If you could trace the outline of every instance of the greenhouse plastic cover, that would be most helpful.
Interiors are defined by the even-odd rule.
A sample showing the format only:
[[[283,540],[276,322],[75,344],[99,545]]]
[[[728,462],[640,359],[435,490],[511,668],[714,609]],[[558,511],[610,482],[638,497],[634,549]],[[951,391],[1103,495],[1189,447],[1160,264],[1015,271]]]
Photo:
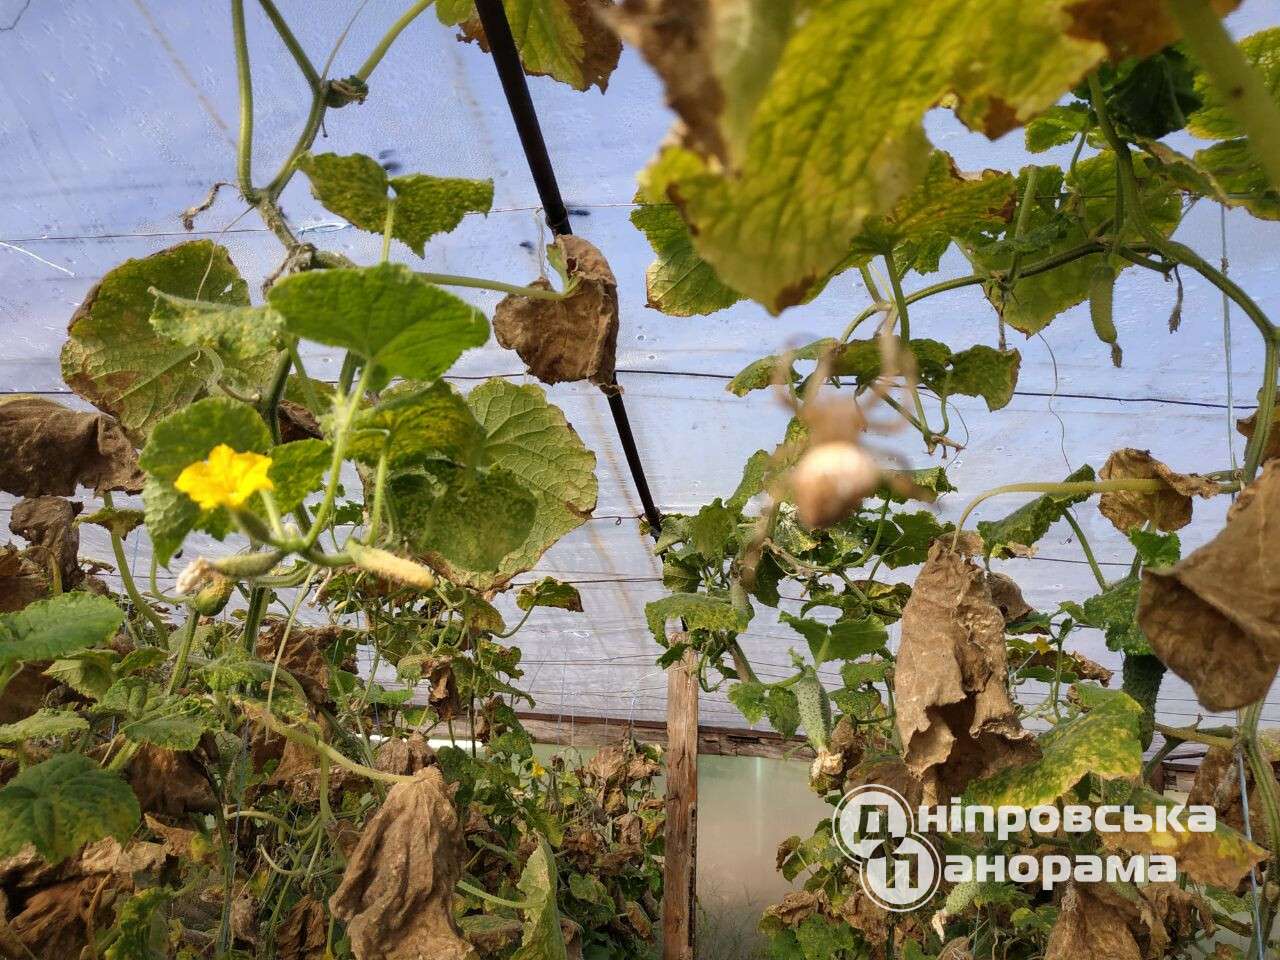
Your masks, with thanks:
[[[58,355],[72,311],[109,268],[188,238],[178,218],[217,181],[234,179],[237,103],[230,21],[225,4],[150,0],[0,0],[0,390],[45,394],[82,407],[60,381]],[[658,81],[630,48],[602,96],[536,77],[529,82],[575,231],[601,248],[617,276],[621,308],[618,375],[653,494],[663,512],[688,512],[734,489],[747,455],[778,443],[790,413],[767,390],[736,399],[724,385],[742,366],[766,353],[837,333],[870,301],[856,276],[844,275],[813,302],[775,317],[748,301],[708,317],[671,318],[645,307],[644,271],[653,253],[629,220],[636,177],[672,124]],[[1086,462],[1098,467],[1118,447],[1146,448],[1178,470],[1227,469],[1244,445],[1230,422],[1253,408],[1263,355],[1256,331],[1237,310],[1230,319],[1232,398],[1227,387],[1223,303],[1215,288],[1186,270],[1181,329],[1167,329],[1176,289],[1152,272],[1129,270],[1117,286],[1115,312],[1125,367],[1115,371],[1082,306],[1061,316],[1040,336],[1016,342],[1023,357],[1017,396],[998,413],[962,397],[954,432],[969,444],[946,463],[957,492],[937,504],[942,517],[954,520],[970,496],[1005,482],[1058,479]],[[492,62],[477,46],[462,43],[428,11],[408,29],[372,78],[368,102],[329,112],[317,151],[366,152],[409,172],[494,179],[494,209],[429,242],[424,263],[401,247],[395,254],[420,269],[525,282],[539,275],[548,235]],[[552,549],[522,583],[548,574],[579,586],[584,614],[538,609],[518,636],[528,670],[523,682],[545,713],[652,718],[663,716],[666,686],[644,618],[644,604],[664,593],[605,397],[583,382],[547,389],[598,459],[599,503],[594,517]],[[255,96],[255,177],[263,182],[286,156],[307,114],[307,88],[255,4],[247,4]],[[995,565],[1016,577],[1031,604],[1045,610],[1095,594],[1096,584],[1068,525],[1059,522],[1031,558]],[[282,260],[280,245],[229,188],[194,232],[225,244],[254,291]],[[1266,308],[1280,303],[1275,244],[1280,228],[1234,210],[1224,217],[1229,274]],[[913,329],[957,348],[998,340],[996,317],[976,286],[929,299],[913,308]],[[321,209],[298,175],[281,201],[304,238],[362,263],[376,262],[380,242]],[[992,144],[939,110],[927,119],[930,136],[966,169],[1018,167],[1030,160],[1018,131]],[[359,4],[284,2],[281,11],[319,64]],[[760,607],[743,643],[764,678],[787,676],[799,636]],[[351,73],[405,4],[373,0],[363,5],[333,66],[334,77]],[[463,357],[452,378],[463,390],[494,374],[525,381],[519,358],[492,343]],[[1108,576],[1121,577],[1133,550],[1092,505],[1076,510]],[[1223,254],[1219,208],[1206,203],[1190,210],[1177,235],[1215,263]],[[1180,726],[1201,712],[1187,686],[1170,675],[1160,697],[1162,719]],[[1216,533],[1228,505],[1226,497],[1196,504],[1196,521],[1182,532],[1185,552]],[[704,724],[746,725],[720,689],[701,700]],[[1265,3],[1253,0],[1228,21],[1238,37],[1274,23]],[[1118,670],[1119,657],[1092,630],[1074,635],[1076,649]],[[914,433],[875,438],[919,467],[930,463]],[[111,551],[99,527],[85,527],[81,554],[108,561]],[[334,380],[338,360],[313,351],[304,355],[311,375]],[[145,576],[151,564],[144,536],[126,543],[134,570]],[[981,505],[977,518],[1003,516],[1022,500],[1003,496]],[[942,277],[968,272],[954,249],[944,260]],[[230,546],[195,540],[186,554],[226,552]],[[490,314],[499,295],[462,291]],[[1263,722],[1280,722],[1280,693],[1273,692]],[[1070,147],[1036,158],[1065,164]],[[930,282],[912,275],[907,289]]]

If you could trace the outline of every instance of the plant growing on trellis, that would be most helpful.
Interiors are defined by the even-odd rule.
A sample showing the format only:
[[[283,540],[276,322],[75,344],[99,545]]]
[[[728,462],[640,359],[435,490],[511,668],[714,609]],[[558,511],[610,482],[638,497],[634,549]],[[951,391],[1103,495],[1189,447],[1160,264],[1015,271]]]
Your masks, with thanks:
[[[1276,326],[1240,286],[1172,236],[1189,201],[1210,201],[1280,219],[1280,111],[1274,101],[1277,30],[1233,44],[1218,19],[1231,0],[943,2],[926,6],[866,0],[740,2],[505,0],[526,71],[603,91],[626,38],[661,75],[681,126],[640,177],[633,219],[658,254],[647,275],[649,305],[674,316],[700,316],[749,298],[776,314],[856,270],[872,301],[835,336],[748,365],[730,391],[780,390],[797,411],[781,444],[751,456],[737,489],[687,517],[668,517],[656,546],[671,595],[648,605],[647,621],[668,665],[693,652],[705,687],[725,682],[743,716],[810,741],[814,790],[831,800],[858,783],[891,783],[911,798],[1055,804],[1065,797],[1158,806],[1148,775],[1171,745],[1196,740],[1211,750],[1195,790],[1221,807],[1224,822],[1203,846],[1179,848],[1182,884],[1072,888],[1057,896],[1013,883],[957,884],[912,914],[890,915],[866,899],[825,825],[781,845],[778,868],[805,883],[762,921],[775,957],[1181,956],[1224,927],[1263,956],[1280,902],[1280,793],[1257,721],[1280,658],[1267,535],[1277,507]],[[661,805],[651,791],[657,757],[643,748],[608,750],[584,765],[539,761],[518,718],[520,651],[505,643],[539,607],[582,608],[574,588],[548,579],[520,587],[512,629],[490,602],[595,508],[594,458],[539,388],[491,380],[462,397],[441,379],[464,352],[488,341],[489,320],[445,287],[502,291],[495,328],[540,377],[611,383],[618,308],[612,273],[593,247],[563,238],[550,251],[559,286],[423,273],[393,259],[491,206],[492,183],[415,173],[391,176],[372,158],[315,151],[325,119],[364,100],[388,48],[431,4],[416,1],[345,80],[317,68],[271,0],[258,2],[310,89],[311,107],[297,142],[265,185],[254,176],[253,91],[243,0],[230,2],[241,109],[236,186],[285,249],[258,305],[224,247],[197,239],[115,267],[75,311],[61,359],[65,381],[100,414],[21,397],[0,405],[14,524],[31,545],[4,553],[0,691],[9,695],[0,737],[0,885],[8,902],[0,948],[39,955],[332,957],[645,955],[659,887]],[[979,397],[993,413],[1011,402],[1021,362],[1005,328],[1030,335],[1087,301],[1102,361],[1124,362],[1111,306],[1118,277],[1133,270],[1199,274],[1248,316],[1263,340],[1264,373],[1241,467],[1181,473],[1131,448],[1064,478],[1028,478],[975,496],[955,526],[919,504],[957,493],[941,464],[912,470],[879,457],[872,437],[884,427],[917,431],[928,456],[955,450],[952,397]],[[1071,525],[1099,585],[1095,596],[1036,612],[990,560],[1024,557],[1058,520]],[[967,176],[924,136],[923,113],[941,103],[989,137],[1023,126],[1030,151],[1075,143],[1070,163]],[[324,207],[383,240],[379,264],[360,266],[297,237],[278,200],[300,171]],[[912,306],[966,285],[983,289],[1000,344],[953,349],[912,329]],[[776,607],[798,601],[778,615],[804,642],[784,678],[758,673],[740,641],[759,605]],[[107,528],[124,594],[113,598],[77,561],[76,485],[101,494],[102,508],[81,519]],[[1234,729],[1167,728],[1154,719],[1165,670],[1184,676],[1208,708],[1242,710]],[[1127,577],[1104,577],[1073,512],[1092,497],[1135,549]],[[1191,521],[1193,498],[1239,494],[1221,533],[1183,559],[1176,532]],[[157,566],[180,562],[173,592],[129,569],[123,540],[145,526]],[[1122,685],[1070,647],[1078,628],[1098,628],[1123,659]],[[437,20],[488,46],[471,1],[438,0]],[[1036,494],[1010,515],[965,529],[972,508],[991,495]],[[307,376],[304,343],[342,352],[336,384]],[[955,245],[972,271],[908,291],[910,274],[932,274]],[[425,706],[375,682],[381,664],[428,691]],[[951,850],[1025,849],[1020,839],[944,837]],[[1151,835],[1075,839],[1074,844],[1151,852]],[[1187,157],[1162,140],[1182,128],[1213,143]],[[1030,679],[1049,687],[1039,705],[1021,706],[1011,691]],[[1241,805],[1227,804],[1237,752],[1248,766]],[[330,615],[324,627],[300,619],[308,602]],[[118,492],[142,493],[142,511],[115,503]],[[919,565],[913,586],[883,573]],[[462,723],[484,752],[456,743]],[[185,213],[189,229],[218,195]],[[1166,745],[1143,764],[1156,729]],[[560,355],[577,338],[590,356]]]

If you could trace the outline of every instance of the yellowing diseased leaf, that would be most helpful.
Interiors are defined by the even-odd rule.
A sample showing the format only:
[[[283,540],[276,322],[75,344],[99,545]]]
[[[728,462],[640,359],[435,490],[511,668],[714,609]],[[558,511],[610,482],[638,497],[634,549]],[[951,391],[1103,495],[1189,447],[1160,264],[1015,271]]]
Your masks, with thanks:
[[[994,138],[1044,110],[1109,55],[1100,35],[1115,47],[1124,29],[1093,29],[1060,0],[953,0],[923,6],[880,0],[835,0],[789,7],[803,11],[772,25],[772,33],[753,32],[760,7],[751,4],[667,3],[655,0],[623,6],[624,23],[634,9],[641,49],[664,77],[686,127],[681,144],[665,148],[648,171],[649,184],[675,203],[692,228],[695,248],[724,282],[776,312],[800,301],[845,258],[866,217],[884,215],[928,173],[930,150],[921,123],[925,111],[952,95],[962,121]],[[692,59],[689,78],[673,78]],[[1159,9],[1151,20],[1169,23]]]
[[[619,313],[616,279],[600,251],[587,241],[572,235],[559,237],[547,253],[562,274],[571,293],[561,299],[542,299],[509,294],[495,308],[493,329],[500,346],[515,350],[533,375],[546,384],[587,380],[605,387],[613,384]],[[548,281],[539,278],[530,285],[540,289],[552,289]]]
[[[1041,758],[1036,762],[1002,771],[987,779],[970,784],[965,794],[966,801],[974,804],[1012,805],[1026,808],[1055,802],[1091,772],[1104,779],[1126,778],[1140,773],[1142,764],[1142,744],[1140,738],[1142,707],[1128,695],[1117,691],[1098,691],[1102,699],[1091,710],[1054,728],[1040,738]]]
[[[1140,146],[1161,163],[1161,172],[1170,182],[1189,194],[1203,196],[1230,207],[1242,207],[1259,219],[1272,220],[1280,219],[1280,192],[1273,187],[1245,137],[1216,143],[1188,157],[1159,141],[1143,141]]]
[[[551,577],[545,577],[536,583],[522,587],[517,593],[517,606],[522,610],[529,610],[535,607],[551,607],[576,612],[583,612],[581,595],[577,588],[571,584],[559,581]]]
[[[558,878],[554,856],[546,839],[539,835],[536,846],[527,863],[516,886],[525,897],[525,919],[520,946],[512,956],[512,960],[567,960],[566,946],[562,933],[557,902]]]
[[[1211,711],[1223,711],[1245,706],[1263,697],[1270,688],[1280,662],[1280,559],[1274,547],[1280,526],[1280,461],[1270,461],[1254,482],[1244,489],[1229,512],[1226,526],[1210,541],[1170,568],[1144,570],[1137,619],[1156,654],[1194,689],[1201,703]]]
[[[595,84],[604,93],[621,54],[621,43],[604,19],[613,6],[611,0],[502,0],[525,73],[536,76],[549,76],[583,92]],[[446,20],[460,24],[462,32],[457,39],[477,42],[484,51],[489,51],[488,41],[478,17],[472,16],[464,21],[458,21],[459,10],[441,14]]]
[[[118,776],[101,769],[85,755],[74,753],[60,753],[19,773],[0,790],[0,858],[12,856],[29,842],[48,863],[59,863],[87,843],[111,836],[124,841],[133,831],[141,818],[138,802],[128,785]]]
[[[1209,498],[1219,494],[1219,484],[1199,475],[1177,473],[1151,455],[1149,451],[1126,448],[1113,452],[1100,471],[1099,478],[1103,480],[1136,479],[1159,479],[1166,487],[1157,493],[1110,491],[1101,494],[1098,506],[1101,513],[1123,534],[1150,522],[1158,529],[1167,532],[1180,529],[1192,521],[1192,496]]]
[[[348,456],[373,467],[385,449],[390,468],[404,468],[436,459],[443,459],[465,464],[471,462],[483,440],[483,433],[466,400],[442,379],[426,387],[420,383],[409,381],[397,384],[383,393],[375,406],[363,409],[357,414],[348,446]]]
[[[1070,507],[1087,499],[1088,493],[1065,494],[1049,493],[1036,498],[997,521],[979,521],[976,526],[986,555],[1001,558],[1029,554],[1033,546]],[[1065,478],[1064,482],[1092,481],[1095,477],[1093,468],[1086,464]]]
[[[645,617],[652,634],[660,644],[666,645],[668,641],[666,626],[670,620],[681,620],[689,631],[707,630],[737,633],[746,629],[749,619],[746,613],[727,601],[704,594],[686,593],[676,593],[646,604]]]
[[[388,189],[394,191],[395,205],[392,236],[402,241],[420,257],[424,255],[426,241],[436,234],[453,231],[468,212],[488,213],[492,205],[493,181],[411,174],[389,178],[378,162],[363,154],[342,155],[327,153],[305,156],[298,165],[310,179],[313,193],[320,203],[358,228],[374,233],[383,233],[389,205]]]
[[[470,469],[459,471],[442,494],[434,499],[424,516],[422,528],[414,532],[414,543],[430,563],[445,576],[456,581],[466,581],[471,575],[500,570],[504,557],[525,543],[537,518],[539,504],[532,492],[510,471],[500,468]]]
[[[182,298],[235,307],[249,306],[247,286],[224,248],[206,240],[183,243],[145,258],[128,260],[113,269],[94,287],[72,317],[61,357],[62,376],[73,390],[105,412],[116,417],[132,440],[142,441],[156,421],[200,397],[220,375],[229,385],[249,393],[256,391],[269,374],[274,358],[268,354],[251,364],[224,363],[212,352],[159,335],[149,323],[156,301],[152,288]]]
[[[17,496],[31,497],[49,494],[71,497],[81,484],[97,492],[112,491],[139,492],[143,481],[133,444],[116,421],[102,414],[71,410],[53,401],[40,397],[19,394],[0,399],[0,489]]]
[[[939,802],[960,794],[968,783],[1035,760],[1041,754],[1031,733],[1021,728],[1008,688],[1008,666],[1004,635],[1005,617],[994,603],[983,570],[942,541],[934,543],[914,585],[911,597],[903,610],[896,682],[897,727],[902,740],[905,764],[924,785],[925,802]]]
[[[1114,216],[1116,181],[1115,155],[1107,151],[1080,161],[1065,178],[1057,166],[1028,167],[1020,171],[1016,191],[1019,198],[1023,197],[1032,169],[1036,172],[1034,203],[1027,213],[1024,236],[1015,242],[1008,232],[996,240],[967,241],[961,245],[977,271],[993,274],[993,281],[986,286],[987,297],[1006,323],[1029,336],[1039,331],[1063,311],[1086,300],[1101,254],[1090,254],[1039,274],[1021,277],[1009,287],[997,275],[1008,271],[1016,254],[1025,266],[1078,247]],[[1181,201],[1176,188],[1153,160],[1137,155],[1134,159],[1144,210],[1151,225],[1168,235],[1181,219]],[[1064,188],[1068,196],[1058,200]]]
[[[1245,878],[1251,869],[1268,859],[1267,851],[1249,840],[1241,833],[1223,823],[1218,823],[1212,832],[1187,831],[1185,816],[1180,821],[1185,830],[1168,830],[1126,831],[1100,833],[1104,847],[1143,855],[1160,854],[1174,856],[1179,871],[1184,872],[1195,882],[1232,890]],[[1145,787],[1135,787],[1125,800],[1126,805],[1155,819],[1156,807],[1172,807],[1174,802]]]
[[[259,362],[265,357],[273,356],[281,346],[282,324],[279,317],[267,308],[235,305],[231,306],[175,296],[153,289],[156,304],[150,319],[151,326],[161,336],[182,344],[212,352],[226,363],[238,364]]]
[[[646,305],[670,316],[689,316],[709,314],[728,307],[741,300],[742,296],[719,280],[712,267],[697,255],[689,228],[676,208],[663,197],[649,203],[640,191],[637,195],[638,205],[630,217],[633,224],[645,234],[657,257],[648,267],[645,274],[647,300]]]
[[[1226,140],[1244,137],[1247,132],[1227,108],[1223,94],[1204,71],[1198,70],[1195,79],[1195,90],[1202,100],[1202,106],[1187,119],[1187,130],[1201,139]],[[1280,27],[1271,27],[1251,35],[1240,42],[1239,47],[1247,62],[1262,75],[1267,90],[1280,102]]]

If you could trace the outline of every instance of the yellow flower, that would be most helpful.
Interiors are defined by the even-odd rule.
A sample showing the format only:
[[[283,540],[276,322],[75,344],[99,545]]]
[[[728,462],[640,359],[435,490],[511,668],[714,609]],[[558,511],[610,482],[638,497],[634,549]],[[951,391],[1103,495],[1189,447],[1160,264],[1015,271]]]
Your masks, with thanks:
[[[546,774],[546,770],[536,759],[532,761],[530,773],[535,778],[540,778]]]
[[[210,510],[222,507],[238,508],[256,492],[273,490],[273,484],[267,475],[272,462],[271,458],[252,452],[239,453],[226,444],[219,444],[210,453],[207,459],[190,465],[184,469],[175,481],[175,487],[187,495],[203,509]]]

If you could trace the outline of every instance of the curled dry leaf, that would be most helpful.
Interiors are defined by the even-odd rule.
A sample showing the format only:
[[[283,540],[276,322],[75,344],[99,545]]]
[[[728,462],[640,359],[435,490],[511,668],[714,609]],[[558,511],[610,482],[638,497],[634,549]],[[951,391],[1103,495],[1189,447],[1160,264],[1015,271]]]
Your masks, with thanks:
[[[1157,493],[1126,492],[1105,492],[1099,499],[1099,510],[1123,534],[1150,522],[1163,531],[1179,530],[1192,520],[1192,496],[1213,497],[1219,493],[1218,484],[1200,475],[1177,473],[1146,451],[1128,448],[1113,452],[1099,473],[1100,479],[1159,479],[1166,487]]]
[[[308,895],[296,903],[276,932],[276,954],[279,960],[312,960],[321,956],[327,944],[328,918],[323,905]]]
[[[1060,904],[1059,914],[1046,948],[1045,960],[1079,960],[1093,958],[1109,960],[1139,960],[1165,956],[1175,939],[1193,938],[1199,930],[1211,935],[1215,928],[1210,907],[1200,896],[1182,889],[1172,883],[1151,883],[1138,888],[1126,888],[1104,883],[1072,884],[1067,887]]]
[[[49,494],[67,496],[74,494],[78,485],[89,487],[99,494],[105,491],[140,492],[145,479],[137,463],[136,450],[116,420],[103,414],[73,411],[45,398],[23,395],[0,399],[0,490],[19,496],[33,497]]]
[[[432,766],[417,773],[412,781],[398,783],[390,790],[381,808],[366,825],[363,835],[349,859],[342,881],[328,903],[334,915],[347,923],[347,931],[356,960],[461,960],[475,956],[471,946],[463,939],[452,914],[453,889],[462,873],[462,858],[465,848],[460,822],[451,795],[438,768]]]
[[[535,299],[511,294],[498,303],[492,324],[498,342],[505,348],[514,349],[535,377],[547,384],[588,380],[606,388],[614,383],[615,354],[619,320],[619,309],[615,276],[600,251],[584,239],[570,235],[559,237],[551,253],[560,252],[569,281],[577,285],[564,299]],[[551,289],[547,280],[533,280],[532,287]]]
[[[1273,426],[1268,435],[1262,454],[1262,462],[1268,461],[1280,457],[1280,406],[1278,406],[1273,421]],[[1257,420],[1257,411],[1246,418],[1236,420],[1236,430],[1247,439],[1252,440]]]
[[[1000,611],[1006,623],[1012,623],[1034,612],[1033,608],[1026,602],[1018,585],[1011,577],[1001,573],[988,571],[986,575],[986,581],[994,604]]]
[[[57,568],[60,586],[64,590],[77,586],[85,577],[78,561],[79,529],[73,522],[83,508],[82,504],[59,497],[46,495],[22,500],[13,507],[10,522],[10,532],[27,540],[30,545],[27,551],[28,558],[46,572]]]
[[[1114,674],[1112,670],[1078,653],[1063,651],[1061,655],[1061,666],[1064,673],[1073,674],[1078,680],[1095,681],[1104,686],[1108,686]],[[1018,662],[1022,669],[1040,667],[1055,670],[1059,667],[1059,653],[1052,651],[1038,652],[1027,658]]]
[[[423,736],[415,733],[406,738],[392,738],[383,742],[377,752],[374,766],[380,770],[404,776],[410,776],[437,763],[436,753]]]
[[[1280,528],[1280,461],[1269,462],[1257,480],[1244,490],[1230,510],[1225,528],[1212,540],[1170,568],[1144,570],[1137,611],[1138,622],[1158,657],[1192,686],[1203,705],[1214,712],[1235,709],[1260,699],[1269,689],[1280,661],[1280,557],[1274,547]]]
[[[1198,768],[1187,800],[1188,804],[1211,805],[1217,812],[1217,821],[1239,831],[1244,831],[1244,813],[1235,752],[1219,747],[1210,747]],[[1267,835],[1265,812],[1251,769],[1245,768],[1251,835],[1261,843]]]
[[[1041,753],[1031,733],[1020,726],[1007,686],[1008,665],[1004,635],[1005,618],[994,602],[983,571],[968,559],[950,550],[948,543],[936,541],[914,585],[912,596],[904,609],[896,680],[897,722],[907,767],[924,782],[924,802],[944,802],[960,794],[969,782],[1036,759]]]

